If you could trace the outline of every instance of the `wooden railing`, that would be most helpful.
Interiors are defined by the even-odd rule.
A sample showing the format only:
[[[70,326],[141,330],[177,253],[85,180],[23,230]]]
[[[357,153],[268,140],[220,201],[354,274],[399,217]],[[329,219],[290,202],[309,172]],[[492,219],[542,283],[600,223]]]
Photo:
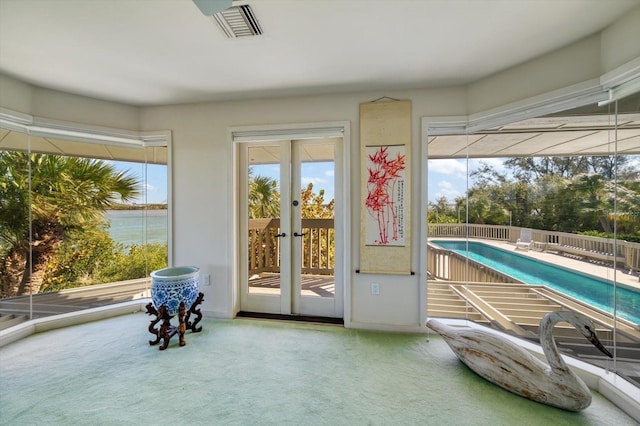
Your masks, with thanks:
[[[334,274],[335,257],[335,242],[334,219],[314,219],[302,218],[302,234],[302,273],[307,274],[330,275]],[[282,239],[276,236],[281,233],[279,218],[268,218],[266,219],[250,219],[248,240],[249,250],[248,266],[250,275],[268,272],[280,272],[280,246]],[[286,235],[287,242],[290,238],[296,238],[291,235]]]
[[[248,267],[250,275],[266,272],[280,272],[280,266],[279,259],[280,243],[279,238],[275,236],[280,233],[280,218],[269,218],[265,219],[249,219],[249,229],[248,242],[249,248]]]
[[[497,225],[455,224],[438,224],[428,223],[428,237],[440,237],[475,238],[510,241],[516,241],[519,236],[520,228],[514,227]]]
[[[640,243],[636,243],[613,239],[534,229],[531,229],[532,241],[531,248],[546,251],[558,252],[604,262],[615,263],[617,267],[636,272],[640,272]],[[499,225],[457,224],[440,224],[428,223],[428,238],[474,238],[507,241],[515,243],[520,237],[522,227]]]
[[[453,251],[444,249],[428,244],[428,257],[427,255],[428,271],[432,278],[450,281],[471,282],[513,283],[523,283],[515,279],[494,269],[486,267],[482,264],[466,257]]]
[[[0,299],[0,329],[6,328],[2,318],[13,317],[15,323],[27,320],[30,313],[36,318],[66,313],[133,300],[150,297],[151,278],[146,277],[137,279],[85,286],[49,292]]]

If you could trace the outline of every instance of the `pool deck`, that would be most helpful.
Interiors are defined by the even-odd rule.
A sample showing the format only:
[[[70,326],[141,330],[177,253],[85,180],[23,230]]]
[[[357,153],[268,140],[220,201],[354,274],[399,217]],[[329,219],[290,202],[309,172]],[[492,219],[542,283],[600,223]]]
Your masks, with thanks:
[[[503,241],[480,239],[470,239],[470,241],[476,241],[505,250],[514,252],[518,254],[564,267],[611,281],[614,281],[629,287],[640,290],[640,281],[638,275],[631,274],[627,271],[620,269],[615,270],[612,266],[573,258],[559,254],[532,249],[526,250],[516,250],[515,243]],[[448,240],[466,240],[463,238],[446,238]],[[432,240],[443,240],[444,238],[435,238]]]

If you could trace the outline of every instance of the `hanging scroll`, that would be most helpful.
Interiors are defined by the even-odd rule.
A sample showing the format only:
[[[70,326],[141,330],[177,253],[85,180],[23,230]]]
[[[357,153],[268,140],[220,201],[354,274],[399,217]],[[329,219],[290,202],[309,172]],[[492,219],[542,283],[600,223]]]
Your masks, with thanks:
[[[411,101],[384,101],[360,104],[360,129],[361,159],[361,228],[360,251],[360,272],[366,273],[411,274],[410,213],[410,171],[411,123]]]

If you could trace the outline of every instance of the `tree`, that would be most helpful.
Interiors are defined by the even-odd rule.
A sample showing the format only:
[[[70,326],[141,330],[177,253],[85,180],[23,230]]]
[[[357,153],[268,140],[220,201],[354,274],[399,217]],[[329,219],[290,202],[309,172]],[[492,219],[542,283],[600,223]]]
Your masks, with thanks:
[[[512,225],[565,232],[590,231],[602,230],[612,232],[614,200],[617,200],[618,221],[624,214],[631,219],[633,212],[637,211],[640,199],[637,192],[640,187],[638,170],[632,167],[629,156],[573,156],[569,157],[539,157],[509,158],[503,165],[510,171],[511,179],[484,163],[469,175],[474,179],[474,184],[468,191],[469,214],[470,222],[479,223],[499,223],[501,210],[512,213]],[[626,220],[625,231],[634,233],[634,220]]]
[[[329,229],[302,229],[305,234],[303,248],[303,258],[318,262],[321,264],[306,265],[308,267],[319,267],[322,265],[333,268],[333,262],[335,251],[335,228]],[[334,219],[334,212],[335,200],[333,199],[328,202],[324,200],[325,191],[321,188],[317,194],[313,191],[313,183],[309,183],[306,188],[302,188],[300,200],[301,214],[302,219]],[[309,250],[319,250],[316,256],[309,256]],[[308,243],[309,239],[320,244],[313,247]]]
[[[577,156],[555,157],[521,157],[511,158],[505,161],[504,164],[518,180],[531,181],[539,179],[545,176],[554,175],[570,179],[582,174],[597,174],[602,175],[605,179],[610,180],[617,174],[620,175],[633,172],[629,165],[630,160],[628,156],[620,155],[611,155],[609,156]]]
[[[566,178],[570,178],[578,174],[589,172],[589,157],[584,157],[576,156],[574,157],[517,157],[506,160],[504,164],[518,180],[530,182],[541,178],[545,176],[556,175]]]
[[[0,263],[0,289],[5,296],[25,294],[29,286],[33,292],[38,290],[46,262],[71,230],[80,232],[84,229],[95,229],[102,217],[103,212],[116,202],[127,202],[140,195],[140,182],[125,172],[118,172],[112,165],[99,160],[43,154],[12,152],[0,152],[0,238],[3,257]]]
[[[259,175],[254,177],[251,168],[249,171],[249,192],[248,196],[249,208],[249,217],[253,219],[259,218],[280,217],[280,195],[278,189],[278,184],[276,180],[269,177]]]
[[[302,188],[301,193],[301,210],[302,218],[334,218],[334,210],[335,200],[332,200],[327,203],[324,199],[325,189],[320,189],[317,195],[313,190],[313,183],[309,183],[306,188]]]
[[[428,223],[455,223],[459,220],[456,215],[460,209],[464,209],[464,205],[458,205],[454,206],[445,196],[441,196],[434,202],[429,202],[428,209]]]

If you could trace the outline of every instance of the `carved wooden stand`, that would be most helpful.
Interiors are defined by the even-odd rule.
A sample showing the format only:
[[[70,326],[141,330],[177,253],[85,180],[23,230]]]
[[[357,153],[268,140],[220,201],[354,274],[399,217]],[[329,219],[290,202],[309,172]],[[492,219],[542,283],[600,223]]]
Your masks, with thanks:
[[[179,345],[183,347],[186,343],[184,335],[188,328],[193,332],[200,332],[203,327],[196,327],[202,318],[201,310],[196,308],[204,299],[203,293],[200,293],[187,312],[184,302],[180,302],[178,314],[179,325],[175,326],[169,321],[174,317],[167,314],[167,305],[163,305],[156,309],[151,302],[146,305],[147,314],[151,315],[155,315],[156,319],[152,319],[148,328],[149,332],[155,335],[157,339],[148,341],[150,345],[157,345],[163,338],[164,340],[158,350],[163,350],[167,348],[170,340],[175,334],[179,334]],[[197,315],[195,321],[191,322],[190,319],[191,314]],[[156,328],[156,323],[163,321],[159,328]]]

